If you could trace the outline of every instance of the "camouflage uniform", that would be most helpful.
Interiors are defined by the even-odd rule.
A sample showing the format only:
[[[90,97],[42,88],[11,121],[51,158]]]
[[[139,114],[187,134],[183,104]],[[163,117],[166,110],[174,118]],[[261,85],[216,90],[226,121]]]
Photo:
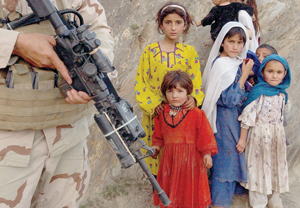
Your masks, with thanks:
[[[74,122],[58,126],[47,126],[41,129],[21,129],[17,131],[4,129],[0,126],[0,159],[0,208],[14,208],[41,207],[45,208],[78,207],[88,185],[90,174],[87,156],[86,138],[89,134],[88,126],[92,124],[93,120],[92,115],[87,115]],[[63,8],[72,8],[78,10],[82,15],[86,24],[91,24],[90,30],[96,32],[97,36],[102,42],[101,50],[112,62],[113,58],[113,48],[114,42],[111,33],[111,28],[107,25],[105,13],[102,6],[95,0],[62,0]],[[5,29],[0,29],[0,69],[7,66],[9,60],[19,33],[15,31],[9,31]],[[5,14],[13,11],[17,11],[24,15],[32,12],[25,0],[2,0],[3,9]],[[56,1],[52,0],[55,6],[57,6]]]

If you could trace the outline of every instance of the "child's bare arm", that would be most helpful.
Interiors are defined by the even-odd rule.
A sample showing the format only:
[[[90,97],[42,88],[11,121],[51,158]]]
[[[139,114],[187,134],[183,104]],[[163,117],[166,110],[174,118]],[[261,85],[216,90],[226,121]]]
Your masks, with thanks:
[[[206,169],[210,169],[211,168],[213,164],[211,154],[207,154],[203,156],[203,160],[204,166]]]
[[[165,104],[161,103],[155,108],[155,113],[156,115],[160,115],[163,110],[163,105]]]
[[[198,27],[202,25],[201,21],[195,21],[196,26]]]
[[[188,110],[193,110],[194,108],[195,106],[196,108],[197,102],[194,97],[190,96],[188,96],[188,98],[186,102],[182,105],[182,108]]]
[[[238,153],[241,154],[244,150],[246,146],[246,142],[248,129],[242,128],[241,127],[241,131],[239,140],[237,145],[236,146]]]
[[[160,148],[162,147],[156,146],[152,146],[152,148],[158,151],[160,151]]]

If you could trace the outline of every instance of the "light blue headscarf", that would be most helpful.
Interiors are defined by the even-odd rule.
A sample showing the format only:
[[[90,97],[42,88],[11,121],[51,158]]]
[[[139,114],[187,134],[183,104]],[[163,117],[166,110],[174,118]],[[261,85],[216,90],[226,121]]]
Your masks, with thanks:
[[[244,107],[248,105],[250,103],[255,100],[262,95],[272,96],[277,95],[280,93],[284,93],[286,97],[286,103],[288,99],[288,93],[287,95],[286,89],[290,86],[291,78],[291,74],[290,69],[288,63],[285,58],[275,54],[271,55],[267,56],[263,61],[257,74],[258,82],[250,91],[247,97],[247,99],[245,103],[244,102]],[[281,62],[287,72],[284,78],[280,84],[276,86],[272,86],[267,83],[264,78],[261,72],[269,61],[271,61],[274,60]]]

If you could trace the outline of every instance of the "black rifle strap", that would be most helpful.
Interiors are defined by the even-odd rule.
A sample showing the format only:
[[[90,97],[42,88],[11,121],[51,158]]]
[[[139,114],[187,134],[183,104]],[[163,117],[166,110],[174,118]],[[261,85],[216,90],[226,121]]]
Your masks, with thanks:
[[[104,83],[107,85],[108,91],[112,94],[113,94],[117,101],[119,101],[120,97],[119,97],[108,76],[106,74],[105,77],[103,79]]]

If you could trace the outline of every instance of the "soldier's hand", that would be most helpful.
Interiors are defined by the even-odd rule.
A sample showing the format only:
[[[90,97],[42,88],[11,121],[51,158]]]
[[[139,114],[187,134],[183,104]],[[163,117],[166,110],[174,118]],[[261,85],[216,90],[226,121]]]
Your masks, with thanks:
[[[82,91],[77,91],[74,89],[67,91],[67,96],[66,101],[70,103],[71,104],[87,104],[91,99],[92,101],[92,98],[88,96],[88,94]]]
[[[25,61],[34,66],[41,68],[46,68],[57,69],[61,74],[66,81],[70,84],[72,83],[72,80],[68,73],[68,71],[65,65],[60,59],[56,53],[53,48],[56,44],[54,37],[46,35],[35,33],[20,33],[17,39],[13,53],[15,55],[22,57]]]
[[[61,74],[66,81],[70,84],[72,83],[72,80],[65,65],[60,59],[56,53],[53,48],[56,44],[54,37],[37,33],[20,33],[17,39],[13,53],[15,55],[22,57],[25,61],[34,66],[41,68],[46,68],[57,69]],[[72,104],[84,104],[88,103],[92,99],[86,93],[81,91],[77,92],[77,91],[73,89],[68,91],[66,101]]]

